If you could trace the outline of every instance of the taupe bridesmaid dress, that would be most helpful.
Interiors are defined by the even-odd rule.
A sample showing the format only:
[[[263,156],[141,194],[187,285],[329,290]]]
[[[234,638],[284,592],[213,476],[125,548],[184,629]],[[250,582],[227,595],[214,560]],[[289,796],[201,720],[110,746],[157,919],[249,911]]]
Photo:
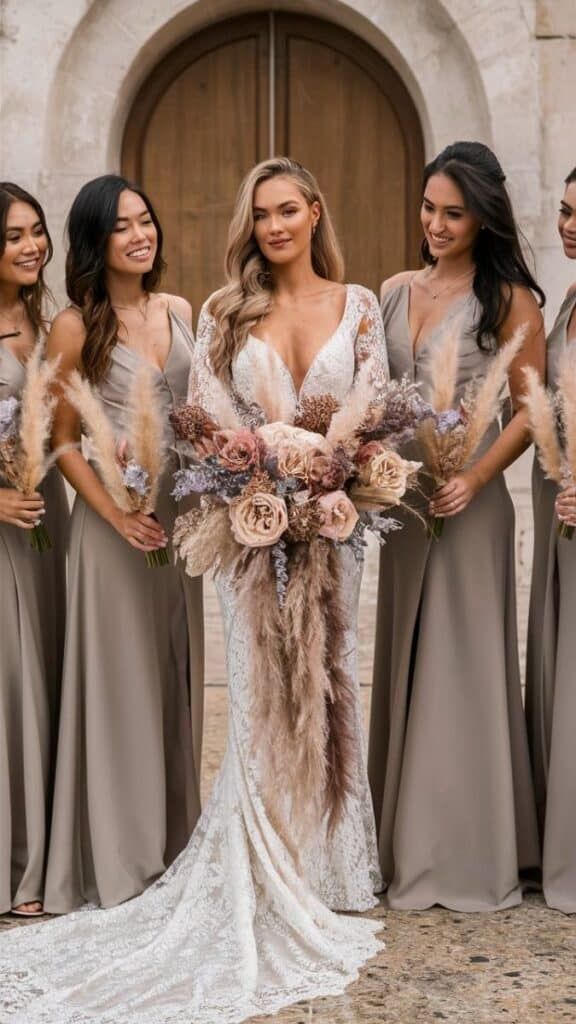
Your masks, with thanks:
[[[396,909],[423,909],[437,903],[457,911],[483,911],[513,906],[521,901],[520,869],[539,865],[538,839],[518,664],[514,556],[514,509],[502,474],[484,487],[461,515],[446,519],[440,541],[431,541],[418,519],[401,513],[406,525],[381,552],[369,761],[369,771],[379,832],[379,851],[389,906]],[[421,383],[426,398],[430,382],[430,355],[450,323],[459,323],[462,338],[458,371],[458,396],[472,378],[484,374],[492,356],[478,349],[473,329],[478,309],[473,293],[456,299],[444,318],[421,343],[414,359],[408,319],[409,283],[386,293],[382,307],[392,378],[408,377]],[[483,442],[484,450],[493,442],[499,429],[496,422]]]
[[[201,581],[188,579],[172,562],[168,567],[147,568],[144,554],[132,547],[77,495],[72,514],[69,568],[69,612],[66,637],[54,804],[44,906],[48,912],[66,913],[86,901],[109,907],[135,896],[158,877],[186,845],[200,811],[199,786],[203,700],[203,641]],[[164,372],[150,366],[166,416],[167,436],[173,436],[168,418],[173,406],[185,401],[193,341],[185,324],[171,312],[172,341]],[[113,349],[111,363],[98,389],[108,414],[121,437],[126,411],[126,397],[142,357],[120,342]],[[178,510],[171,494],[173,461],[161,486],[157,514],[168,534]]]
[[[546,479],[535,459],[533,471],[534,552],[528,634],[526,685],[526,712],[535,783],[539,823],[543,839],[543,890],[548,905],[568,913],[576,913],[576,770],[575,747],[576,712],[576,618],[576,540],[558,538],[554,503],[558,488],[555,483]],[[559,358],[567,343],[567,329],[576,304],[575,293],[565,298],[547,342],[547,378],[551,387],[555,386]]]
[[[0,914],[22,903],[42,900],[59,698],[65,623],[65,560],[69,513],[63,482],[57,469],[53,469],[40,487],[46,502],[45,522],[52,541],[52,550],[39,554],[30,547],[28,531],[0,522]],[[0,400],[20,395],[25,381],[25,368],[4,342],[0,340]],[[9,486],[0,475],[0,486]]]

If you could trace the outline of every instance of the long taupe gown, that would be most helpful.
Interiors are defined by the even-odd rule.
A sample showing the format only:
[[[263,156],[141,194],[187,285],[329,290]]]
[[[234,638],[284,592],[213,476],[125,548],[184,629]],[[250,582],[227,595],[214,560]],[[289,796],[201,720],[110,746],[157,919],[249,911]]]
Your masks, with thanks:
[[[558,538],[554,503],[558,489],[555,483],[546,479],[535,459],[533,474],[534,552],[528,635],[526,683],[526,715],[535,782],[538,814],[543,841],[543,888],[546,901],[550,906],[568,913],[576,913],[576,768],[574,731],[576,727],[576,647],[574,642],[576,601],[576,540]],[[547,379],[552,388],[556,382],[559,358],[567,343],[567,331],[571,315],[576,306],[576,292],[565,299],[548,339],[547,350]]]
[[[46,882],[45,909],[62,914],[87,901],[109,907],[135,896],[158,877],[187,843],[200,811],[199,778],[202,711],[202,615],[201,582],[189,579],[173,564],[147,569],[144,554],[133,548],[77,495],[72,513],[69,576],[69,615],[67,624],[53,817]],[[171,432],[168,416],[174,405],[185,401],[192,343],[187,327],[171,313],[172,341],[164,372],[151,366],[159,398],[166,413],[167,437]],[[111,363],[98,389],[108,414],[121,437],[126,411],[126,398],[142,358],[120,342],[113,349]],[[156,512],[168,534],[178,510],[171,494],[174,464],[169,465],[161,490]]]
[[[52,550],[39,554],[29,546],[29,532],[4,523],[0,523],[0,913],[5,913],[13,906],[42,899],[47,838],[65,627],[65,558],[69,513],[63,482],[58,471],[53,469],[40,487],[46,502],[45,523],[52,541]],[[0,340],[0,400],[20,395],[25,381],[25,369],[13,353]],[[10,486],[0,476],[0,486]]]
[[[502,474],[485,485],[461,515],[445,519],[442,538],[432,542],[418,519],[404,514],[405,526],[382,551],[381,557],[369,761],[369,771],[379,832],[379,851],[389,906],[398,909],[422,909],[438,903],[455,910],[478,911],[508,907],[521,902],[519,870],[539,864],[537,829],[522,702],[517,647],[514,556],[514,510]],[[409,285],[401,285],[384,295],[383,314],[392,377],[421,381],[424,398],[429,392],[430,353],[450,323],[460,323],[461,343],[458,371],[458,397],[469,380],[484,373],[492,356],[478,349],[473,330],[478,308],[472,293],[457,299],[442,321],[421,344],[414,360],[408,320]],[[496,422],[483,442],[483,450],[498,436]]]

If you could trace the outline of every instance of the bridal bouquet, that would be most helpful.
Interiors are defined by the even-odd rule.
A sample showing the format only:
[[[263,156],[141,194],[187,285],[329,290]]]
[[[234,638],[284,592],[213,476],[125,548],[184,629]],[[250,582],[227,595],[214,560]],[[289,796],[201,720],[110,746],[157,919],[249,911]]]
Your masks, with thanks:
[[[49,455],[49,445],[55,402],[51,390],[58,368],[58,360],[45,360],[43,345],[37,344],[26,364],[26,378],[21,398],[12,397],[0,401],[0,473],[10,485],[27,497],[32,495],[37,489],[55,460],[55,455]],[[51,540],[44,524],[40,522],[30,532],[30,546],[39,553],[51,548]]]
[[[430,363],[432,415],[421,420],[417,431],[417,438],[420,443],[425,468],[438,488],[443,485],[453,476],[463,470],[476,451],[486,432],[499,413],[510,366],[521,348],[525,337],[525,328],[521,327],[499,350],[492,360],[485,376],[469,383],[460,402],[456,406],[456,399],[459,341],[457,329],[448,334],[442,343],[432,353]],[[432,517],[429,526],[430,535],[438,540],[441,535],[444,517]]]
[[[75,371],[71,374],[64,391],[68,400],[76,409],[82,420],[91,445],[92,452],[99,469],[103,485],[120,509],[125,512],[139,511],[153,516],[158,494],[159,484],[166,462],[166,446],[164,438],[164,421],[155,392],[151,372],[143,366],[136,376],[127,400],[128,414],[124,437],[119,441],[107,416],[100,399],[88,381]],[[169,564],[168,552],[163,548],[145,554],[147,567],[157,567]]]
[[[526,392],[523,400],[528,410],[530,427],[536,447],[537,456],[545,476],[562,488],[572,485],[576,480],[576,356],[567,348],[560,358],[558,372],[557,389],[554,393],[544,387],[537,372],[531,367],[525,368]],[[569,539],[573,537],[575,527],[560,521],[558,528],[559,536]]]
[[[250,407],[252,426],[244,427],[224,390],[215,381],[217,420],[200,404],[188,405],[172,416],[179,447],[188,465],[176,474],[174,495],[202,494],[201,506],[178,518],[172,540],[190,575],[198,575],[213,567],[228,570],[251,637],[254,747],[266,766],[262,773],[268,811],[279,826],[286,791],[290,793],[293,827],[327,814],[330,828],[338,822],[346,797],[353,791],[357,760],[357,730],[354,685],[345,671],[348,627],[341,549],[348,549],[361,560],[367,529],[381,541],[401,524],[384,513],[400,503],[421,465],[404,460],[394,446],[411,434],[425,409],[414,384],[391,382],[377,396],[363,367],[347,399],[340,405],[330,393],[305,398],[292,417],[261,384],[257,402]]]

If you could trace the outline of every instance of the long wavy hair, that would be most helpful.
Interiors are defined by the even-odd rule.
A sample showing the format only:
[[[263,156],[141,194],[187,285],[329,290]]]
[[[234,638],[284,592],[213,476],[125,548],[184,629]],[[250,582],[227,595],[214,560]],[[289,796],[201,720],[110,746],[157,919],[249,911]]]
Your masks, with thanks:
[[[232,362],[245,343],[251,328],[270,311],[272,300],[272,281],[268,261],[264,258],[254,236],[253,202],[255,190],[261,183],[279,176],[292,178],[308,205],[318,202],[322,211],[311,241],[311,258],[314,271],[323,278],[339,282],[343,280],[344,266],[342,254],[325,200],[313,175],[299,163],[287,157],[281,156],[261,162],[249,171],[240,185],[229,229],[225,266],[227,284],[212,296],[208,310],[216,320],[217,330],[211,346],[210,357],[214,372],[224,382],[229,380]]]
[[[0,258],[4,254],[7,240],[7,223],[9,208],[16,202],[26,203],[33,208],[40,222],[48,244],[44,261],[35,284],[21,287],[20,294],[27,316],[36,334],[46,334],[49,326],[49,319],[47,309],[49,302],[53,301],[51,292],[44,279],[44,268],[53,257],[53,247],[44,212],[42,207],[36,198],[19,186],[11,182],[0,182]]]
[[[86,336],[82,353],[82,366],[84,374],[92,383],[101,380],[109,364],[112,351],[118,339],[119,321],[110,301],[106,280],[106,252],[107,242],[116,225],[120,194],[126,190],[136,193],[144,201],[157,232],[157,249],[152,269],[142,276],[142,285],[146,292],[153,292],[160,281],[165,265],[162,255],[163,235],[159,220],[147,195],[136,185],[117,175],[107,174],[90,181],[83,186],[72,204],[67,223],[69,246],[66,261],[66,287],[70,302],[80,310],[86,330]]]
[[[514,284],[525,286],[537,295],[541,307],[545,302],[545,295],[528,267],[522,248],[521,238],[505,183],[505,175],[497,158],[487,146],[477,142],[455,142],[447,147],[424,168],[423,192],[431,176],[441,173],[449,177],[462,193],[466,209],[478,218],[482,226],[475,241],[473,252],[475,267],[473,289],[480,305],[480,314],[476,327],[476,338],[480,349],[489,350],[494,347],[495,339],[509,312],[512,301]],[[421,249],[423,261],[431,266],[436,262],[425,238]]]

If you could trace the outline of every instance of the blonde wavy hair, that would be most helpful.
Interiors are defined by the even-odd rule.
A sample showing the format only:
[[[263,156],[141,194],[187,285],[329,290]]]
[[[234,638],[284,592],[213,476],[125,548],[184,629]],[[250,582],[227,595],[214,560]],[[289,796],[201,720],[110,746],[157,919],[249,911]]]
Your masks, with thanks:
[[[213,372],[224,382],[229,382],[232,362],[244,345],[253,326],[270,311],[272,303],[272,282],[268,262],[263,256],[254,236],[253,200],[256,187],[275,176],[289,177],[293,180],[309,206],[316,201],[320,206],[320,217],[311,240],[311,257],[314,271],[324,279],[342,282],[344,274],[344,263],[341,251],[325,200],[313,175],[299,163],[287,157],[275,157],[260,163],[250,170],[240,185],[229,230],[225,266],[227,284],[212,296],[208,309],[218,325],[209,350]]]

